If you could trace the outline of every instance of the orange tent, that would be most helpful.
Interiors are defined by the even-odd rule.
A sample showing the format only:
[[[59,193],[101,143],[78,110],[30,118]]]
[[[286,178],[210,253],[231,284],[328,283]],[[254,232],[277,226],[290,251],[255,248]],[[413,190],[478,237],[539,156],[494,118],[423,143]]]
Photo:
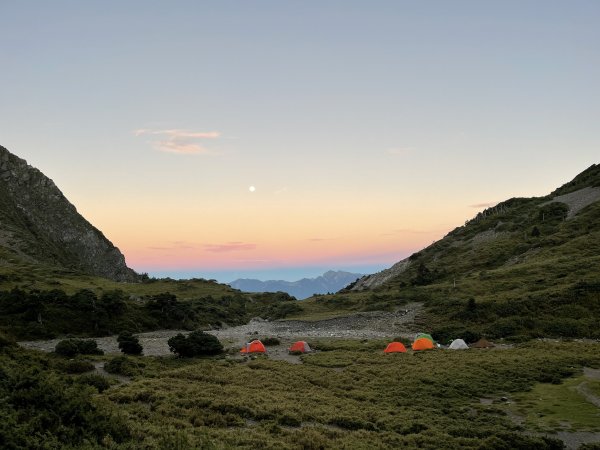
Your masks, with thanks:
[[[412,349],[415,351],[434,349],[434,345],[431,340],[430,340],[426,338],[419,338],[412,343]]]
[[[289,352],[300,352],[302,353],[311,352],[312,350],[306,341],[298,341],[294,343],[293,343],[289,349],[288,348]]]
[[[384,353],[404,353],[407,351],[404,345],[400,342],[391,342],[391,343],[387,345],[386,350],[385,348]]]
[[[259,340],[254,340],[253,342],[247,343],[245,347],[241,349],[240,353],[244,354],[257,353],[266,353],[266,349],[262,342]]]

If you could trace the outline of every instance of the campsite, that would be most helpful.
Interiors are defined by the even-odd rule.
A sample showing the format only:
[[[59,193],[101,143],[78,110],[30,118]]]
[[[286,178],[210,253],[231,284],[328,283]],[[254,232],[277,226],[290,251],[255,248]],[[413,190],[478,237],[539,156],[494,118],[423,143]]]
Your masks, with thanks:
[[[364,339],[344,339],[327,337],[333,331],[330,325],[318,333],[318,322],[307,328],[313,332],[313,337],[282,337],[277,345],[258,345],[261,340],[277,342],[267,332],[290,324],[257,320],[248,325],[213,331],[226,345],[224,356],[208,358],[176,358],[169,353],[166,343],[177,331],[140,334],[140,340],[148,350],[148,356],[127,356],[116,371],[111,369],[118,350],[109,337],[96,340],[107,353],[103,356],[79,356],[78,359],[95,361],[96,374],[107,380],[111,387],[98,395],[108,409],[119,413],[140,448],[270,448],[463,448],[521,448],[573,448],[600,439],[600,424],[593,421],[594,409],[568,419],[539,420],[554,406],[543,402],[532,403],[527,392],[547,386],[557,391],[552,395],[568,400],[562,408],[582,408],[571,392],[582,385],[594,393],[600,388],[600,379],[584,375],[600,365],[598,342],[533,341],[521,344],[508,342],[492,343],[484,339],[471,343],[469,348],[455,351],[452,347],[462,348],[461,341],[453,340],[439,345],[428,333],[408,331],[415,325],[407,324],[397,341],[375,337]],[[27,347],[52,351],[56,344],[55,340],[25,343]],[[311,352],[293,352],[294,344],[311,347]],[[378,325],[372,322],[373,329],[362,329],[363,334],[376,331]],[[56,358],[49,354],[50,365],[57,364]],[[552,417],[562,417],[558,410]],[[343,326],[336,331],[344,335]]]
[[[600,450],[600,0],[500,0],[152,1],[0,1],[0,400],[0,450]]]

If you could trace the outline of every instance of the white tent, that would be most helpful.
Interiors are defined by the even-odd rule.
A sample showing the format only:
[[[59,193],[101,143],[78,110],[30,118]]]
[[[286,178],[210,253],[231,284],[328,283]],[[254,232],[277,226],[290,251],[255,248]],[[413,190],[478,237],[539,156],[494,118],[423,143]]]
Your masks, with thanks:
[[[452,342],[448,348],[454,350],[464,350],[469,348],[465,341],[461,339],[457,339],[453,341]]]

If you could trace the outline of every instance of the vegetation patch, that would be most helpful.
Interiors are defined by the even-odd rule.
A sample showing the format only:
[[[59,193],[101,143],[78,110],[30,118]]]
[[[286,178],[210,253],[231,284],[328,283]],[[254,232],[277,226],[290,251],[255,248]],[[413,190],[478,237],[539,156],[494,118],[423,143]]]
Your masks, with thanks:
[[[168,340],[169,349],[178,356],[183,357],[190,357],[210,355],[215,355],[223,352],[223,346],[216,337],[207,333],[197,330],[186,336],[180,333]]]
[[[296,365],[263,359],[244,364],[219,360],[182,360],[178,368],[169,368],[164,358],[148,359],[147,375],[131,383],[106,390],[106,396],[118,409],[127,413],[132,432],[146,448],[160,448],[159,443],[172,439],[184,442],[190,447],[200,447],[210,442],[218,448],[260,446],[264,448],[298,448],[298,443],[309,438],[324,448],[473,448],[532,448],[551,449],[563,447],[559,441],[522,434],[498,404],[478,406],[480,397],[497,398],[527,391],[550,378],[561,380],[585,365],[600,365],[598,344],[534,342],[504,350],[436,351],[388,356],[382,354],[380,341],[331,341],[322,340],[310,344],[321,348],[320,352],[301,356],[306,364]]]
[[[55,348],[55,354],[66,357],[73,357],[77,355],[102,355],[103,351],[98,348],[97,342],[93,340],[71,339],[66,339],[58,342]]]
[[[582,386],[592,390],[600,388],[600,381],[587,379],[581,376],[567,379],[560,383],[551,384],[543,383],[535,385],[531,391],[518,394],[513,397],[514,402],[507,406],[516,414],[523,417],[528,428],[541,431],[554,430],[568,430],[600,432],[600,409],[588,400],[582,391]]]

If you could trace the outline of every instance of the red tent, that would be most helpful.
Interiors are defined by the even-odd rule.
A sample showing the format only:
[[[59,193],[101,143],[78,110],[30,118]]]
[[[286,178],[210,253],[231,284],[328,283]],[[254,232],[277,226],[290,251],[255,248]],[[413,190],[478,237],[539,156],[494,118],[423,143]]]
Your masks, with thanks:
[[[257,353],[266,353],[266,349],[262,342],[259,340],[254,340],[253,342],[247,343],[245,347],[241,349],[240,353],[244,354]]]
[[[404,345],[400,342],[391,342],[391,343],[387,345],[386,350],[385,348],[384,353],[404,353],[407,351]]]
[[[299,352],[304,353],[311,352],[312,350],[306,341],[297,341],[297,342],[293,343],[289,349],[288,348],[289,352]]]

